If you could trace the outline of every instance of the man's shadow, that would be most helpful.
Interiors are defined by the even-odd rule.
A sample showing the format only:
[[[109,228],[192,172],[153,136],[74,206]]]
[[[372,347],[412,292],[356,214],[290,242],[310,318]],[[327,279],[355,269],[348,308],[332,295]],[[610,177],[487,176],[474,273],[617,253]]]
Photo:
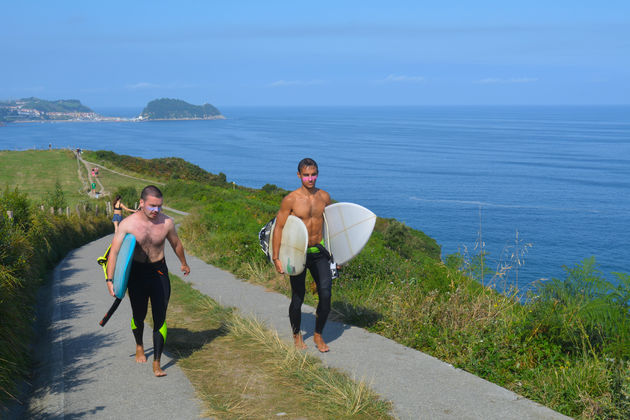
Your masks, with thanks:
[[[165,370],[176,364],[178,360],[189,356],[217,338],[227,334],[227,328],[220,326],[220,327],[203,331],[192,331],[182,328],[168,328],[167,339],[163,353],[172,359],[161,368]],[[145,355],[148,361],[154,352],[154,348],[151,347],[145,350]],[[135,357],[134,353],[129,357]],[[145,335],[145,345],[147,338]],[[152,344],[152,337],[150,341]]]
[[[332,304],[332,309],[323,331],[322,336],[327,343],[332,342],[343,335],[343,332],[354,326],[362,328],[366,328],[376,324],[382,315],[365,307],[352,305],[346,302],[339,302],[337,301]],[[301,329],[305,331],[304,339],[312,337],[315,328],[316,316],[311,313],[302,313],[302,318]]]

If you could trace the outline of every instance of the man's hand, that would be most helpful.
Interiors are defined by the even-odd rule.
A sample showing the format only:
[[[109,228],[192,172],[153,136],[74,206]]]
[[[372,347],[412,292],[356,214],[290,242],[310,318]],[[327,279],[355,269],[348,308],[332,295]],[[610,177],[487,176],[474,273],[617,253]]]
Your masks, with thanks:
[[[284,271],[280,259],[277,258],[273,260],[276,271],[280,274],[284,274]]]
[[[184,276],[186,276],[190,273],[190,269],[188,265],[185,263],[181,265],[181,270],[184,274]]]
[[[108,290],[108,291],[111,296],[115,296],[114,292],[113,283],[112,281],[107,281],[106,283]]]

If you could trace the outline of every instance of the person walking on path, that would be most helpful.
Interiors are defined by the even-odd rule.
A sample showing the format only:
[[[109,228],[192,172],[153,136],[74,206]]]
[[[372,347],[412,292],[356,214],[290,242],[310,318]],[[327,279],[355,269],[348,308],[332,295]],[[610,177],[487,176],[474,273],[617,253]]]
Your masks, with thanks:
[[[115,228],[115,232],[117,232],[119,224],[123,219],[122,214],[123,209],[129,212],[133,213],[136,211],[127,207],[122,203],[120,194],[119,196],[118,194],[113,202],[113,216],[112,221]]]
[[[171,289],[164,254],[165,241],[168,240],[181,264],[181,270],[186,277],[190,272],[182,244],[177,234],[173,220],[161,212],[163,201],[162,193],[157,187],[150,185],[142,189],[139,211],[126,218],[121,222],[112,242],[107,265],[107,285],[110,295],[114,296],[113,284],[112,280],[118,254],[126,233],[134,234],[136,243],[128,286],[129,297],[132,309],[131,327],[136,343],[136,363],[146,363],[143,341],[144,320],[146,316],[149,298],[151,302],[153,323],[153,338],[154,352],[153,371],[156,377],[166,376],[160,365],[160,360],[167,334],[166,313]]]
[[[316,312],[316,324],[313,338],[319,352],[328,352],[329,348],[321,336],[331,308],[331,294],[332,278],[328,256],[322,250],[323,240],[324,208],[332,203],[329,194],[315,186],[318,175],[318,165],[313,159],[305,158],[299,162],[297,175],[301,182],[301,187],[287,195],[282,201],[276,220],[275,229],[273,236],[273,262],[278,273],[285,274],[278,256],[283,229],[290,214],[300,218],[307,227],[309,239],[306,264],[306,268],[300,275],[290,276],[292,295],[289,311],[289,316],[296,348],[301,349],[306,348],[300,329],[301,323],[301,308],[304,300],[306,269],[310,271],[317,287],[319,300]]]

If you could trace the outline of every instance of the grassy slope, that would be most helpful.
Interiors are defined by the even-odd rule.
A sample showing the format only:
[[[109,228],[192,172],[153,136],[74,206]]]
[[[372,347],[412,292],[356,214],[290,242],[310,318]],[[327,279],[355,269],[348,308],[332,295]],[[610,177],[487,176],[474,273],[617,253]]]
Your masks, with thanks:
[[[33,202],[39,203],[45,200],[47,194],[53,191],[57,180],[61,183],[67,200],[72,206],[85,197],[79,191],[82,187],[77,174],[77,164],[72,152],[65,150],[56,150],[46,151],[0,151],[0,185],[3,189],[5,186],[18,187],[21,191],[26,191]]]
[[[437,257],[439,250],[430,238],[395,221],[380,219],[374,234],[363,252],[346,267],[333,292],[335,315],[355,324],[366,327],[409,346],[426,352],[567,414],[588,418],[630,418],[630,351],[628,306],[630,302],[630,276],[620,276],[620,287],[612,294],[591,262],[567,270],[567,277],[550,285],[548,290],[541,289],[537,297],[523,305],[513,297],[505,297],[479,285],[476,281],[454,267],[446,267]],[[170,202],[195,214],[183,222],[181,234],[188,248],[207,261],[233,272],[241,277],[288,294],[287,280],[276,275],[259,250],[256,235],[258,229],[274,215],[285,192],[271,186],[256,190],[215,183],[172,181],[163,189]],[[126,159],[134,170],[160,172],[160,161]],[[178,168],[178,177],[185,180],[188,167],[184,164]],[[315,302],[315,296],[308,296],[306,301]],[[479,270],[472,267],[467,272],[474,273]]]
[[[107,195],[98,200],[89,199],[86,193],[88,173],[84,165],[78,165],[73,153],[68,150],[55,149],[48,151],[35,150],[25,151],[0,151],[0,187],[18,188],[22,191],[28,192],[29,197],[33,203],[38,204],[45,202],[47,195],[55,190],[55,182],[59,181],[69,206],[73,209],[76,204],[88,202],[103,206],[119,188],[132,187],[139,193],[147,182],[120,175],[104,169],[99,170],[99,178],[106,187]],[[82,181],[80,180],[78,171],[80,171]],[[135,203],[128,203],[129,207]]]

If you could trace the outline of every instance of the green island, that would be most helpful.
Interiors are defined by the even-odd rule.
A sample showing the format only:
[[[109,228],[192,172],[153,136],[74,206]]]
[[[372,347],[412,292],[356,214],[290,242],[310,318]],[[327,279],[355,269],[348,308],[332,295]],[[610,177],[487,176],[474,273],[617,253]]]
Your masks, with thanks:
[[[192,105],[182,100],[176,99],[163,98],[150,101],[140,114],[139,120],[168,120],[211,119],[223,119],[224,117],[217,108],[210,104],[198,105]]]
[[[592,257],[565,269],[565,276],[541,283],[522,300],[515,291],[503,295],[484,285],[488,275],[484,250],[473,256],[456,254],[440,259],[440,247],[432,238],[396,220],[379,218],[372,236],[363,252],[346,266],[333,288],[333,315],[338,320],[359,326],[445,361],[567,415],[580,418],[630,418],[630,275],[617,272],[615,285],[607,281]],[[143,159],[102,151],[85,151],[83,158],[101,165],[104,177],[109,171],[159,181],[168,206],[191,213],[182,219],[179,232],[188,252],[245,280],[285,294],[291,293],[287,280],[273,269],[259,249],[257,232],[275,213],[287,191],[269,184],[257,190],[228,183],[224,174],[215,175],[180,159]],[[16,381],[28,373],[28,325],[33,319],[33,289],[42,282],[43,273],[62,257],[60,250],[42,260],[54,248],[43,226],[69,226],[68,216],[52,215],[37,210],[37,205],[103,208],[110,196],[87,200],[70,190],[84,188],[80,181],[71,185],[70,180],[77,172],[77,163],[70,151],[0,152],[0,165],[45,165],[53,152],[67,157],[67,162],[57,172],[73,174],[63,179],[48,178],[49,186],[33,193],[33,202],[29,198],[33,185],[31,177],[23,175],[20,181],[5,173],[0,179],[6,186],[0,196],[0,252],[0,359],[9,362],[0,364],[0,400],[12,398]],[[171,350],[182,353],[181,365],[190,367],[191,381],[207,395],[210,413],[225,413],[222,402],[235,398],[244,385],[229,377],[226,397],[196,374],[194,367],[209,362],[219,355],[238,350],[234,347],[211,348],[209,353],[183,338],[170,341]],[[193,321],[201,331],[205,322],[229,326],[233,340],[217,341],[218,346],[250,342],[252,338],[243,339],[242,321],[234,321],[226,310],[191,291],[182,291],[182,300],[173,304],[174,322],[185,322],[176,316],[182,305],[191,305],[200,311]],[[375,398],[366,409],[331,408],[327,418],[387,418],[387,405]],[[133,181],[112,172],[107,181],[111,193],[120,193],[127,204],[134,201],[145,182]],[[66,247],[77,246],[107,230],[103,221],[89,226],[103,226],[86,233],[86,227],[72,227],[84,233],[63,233],[78,238]],[[20,223],[7,221],[6,210],[20,208]],[[307,303],[315,304],[317,295],[307,294]],[[299,375],[306,387],[312,385],[310,378]],[[60,242],[66,237],[54,232]],[[247,348],[237,346],[239,352],[247,352]],[[186,287],[174,280],[177,289]],[[260,351],[255,343],[250,351]],[[240,353],[245,358],[252,353]]]

